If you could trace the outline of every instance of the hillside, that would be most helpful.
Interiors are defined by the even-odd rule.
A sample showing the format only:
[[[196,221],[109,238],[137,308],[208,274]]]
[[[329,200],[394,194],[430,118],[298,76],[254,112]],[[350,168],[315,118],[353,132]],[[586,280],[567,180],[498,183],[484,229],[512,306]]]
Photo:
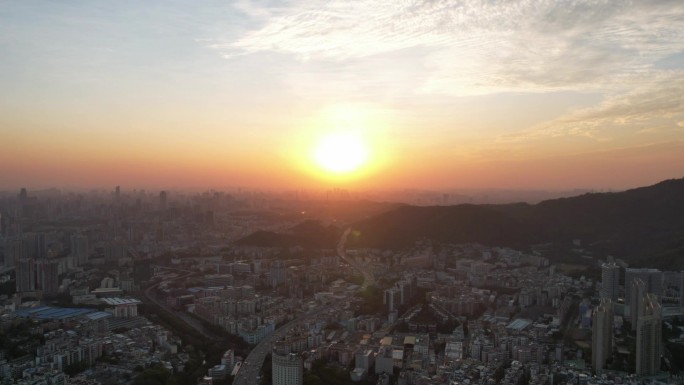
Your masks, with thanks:
[[[269,231],[258,231],[243,238],[237,241],[235,245],[286,248],[298,246],[310,248],[334,248],[338,241],[342,233],[340,229],[334,226],[323,226],[320,222],[313,220],[306,220],[291,228],[287,233],[277,233]]]
[[[303,200],[297,204],[290,202],[284,207],[267,211],[244,211],[244,215],[256,215],[276,221],[291,221],[297,218],[302,218],[304,213],[306,219],[284,232],[280,233],[260,230],[236,241],[235,244],[242,246],[273,247],[287,248],[298,246],[312,248],[335,248],[341,234],[340,227],[346,227],[346,224],[373,217],[381,213],[389,211],[401,206],[402,204],[387,202],[375,202],[367,200],[353,201],[349,200],[309,201]],[[335,223],[340,225],[323,226],[319,219],[323,218],[326,223]]]
[[[581,239],[583,245],[600,255],[613,255],[624,258],[637,265],[647,263],[651,265],[684,267],[684,179],[664,181],[655,185],[616,193],[590,193],[575,197],[544,201],[535,205],[524,204],[492,205],[470,205],[423,207],[405,206],[356,223],[353,227],[361,234],[355,239],[356,246],[391,248],[399,248],[413,244],[417,239],[428,238],[443,242],[460,243],[473,242],[522,248],[538,243],[551,242],[558,244],[568,244],[575,239]]]

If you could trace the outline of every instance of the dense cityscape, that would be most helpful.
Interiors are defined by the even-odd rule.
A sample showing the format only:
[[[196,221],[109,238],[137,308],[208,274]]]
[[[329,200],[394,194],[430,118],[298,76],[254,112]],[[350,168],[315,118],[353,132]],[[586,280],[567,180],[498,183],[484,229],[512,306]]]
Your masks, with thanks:
[[[684,0],[248,0],[160,1],[4,0],[0,2],[0,385],[684,385]]]
[[[3,265],[0,367],[1,383],[26,384],[303,384],[481,384],[485,385],[634,384],[650,381],[679,384],[683,353],[684,272],[632,267],[614,256],[595,255],[584,248],[582,239],[574,239],[568,251],[577,263],[552,263],[548,256],[551,244],[538,244],[525,251],[494,245],[442,243],[424,239],[405,249],[383,249],[351,246],[356,232],[348,223],[326,215],[314,219],[302,209],[331,213],[339,197],[305,200],[288,195],[247,192],[224,193],[124,192],[119,189],[66,194],[56,190],[7,194],[0,202]],[[284,232],[316,228],[323,221],[338,232],[329,247],[245,245],[251,233],[267,230]]]

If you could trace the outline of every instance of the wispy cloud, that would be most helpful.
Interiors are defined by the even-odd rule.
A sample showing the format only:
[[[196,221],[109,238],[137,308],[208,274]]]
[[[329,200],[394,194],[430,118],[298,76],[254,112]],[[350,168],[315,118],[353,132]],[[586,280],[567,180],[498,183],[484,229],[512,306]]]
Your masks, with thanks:
[[[266,52],[292,55],[299,61],[313,65],[319,63],[336,64],[339,71],[345,71],[345,63],[353,63],[356,71],[359,62],[387,55],[398,55],[402,60],[414,62],[411,67],[421,70],[415,91],[419,93],[438,93],[464,95],[506,91],[531,91],[619,88],[637,83],[654,71],[654,62],[684,50],[684,4],[680,1],[644,1],[626,2],[604,1],[508,1],[502,2],[480,1],[423,1],[415,0],[333,1],[325,2],[297,0],[274,7],[246,1],[239,2],[236,8],[254,21],[256,27],[231,41],[215,41],[210,45],[228,56]],[[421,55],[400,55],[411,50],[420,50]],[[385,84],[392,80],[379,80]]]
[[[684,116],[684,71],[673,71],[666,74],[662,74],[651,81],[625,94],[619,94],[608,98],[598,106],[576,111],[554,120],[511,135],[503,136],[498,139],[503,142],[516,142],[551,137],[582,136],[598,140],[610,140],[617,131],[619,135],[628,135],[634,133],[654,133],[677,129],[683,125],[681,120]]]

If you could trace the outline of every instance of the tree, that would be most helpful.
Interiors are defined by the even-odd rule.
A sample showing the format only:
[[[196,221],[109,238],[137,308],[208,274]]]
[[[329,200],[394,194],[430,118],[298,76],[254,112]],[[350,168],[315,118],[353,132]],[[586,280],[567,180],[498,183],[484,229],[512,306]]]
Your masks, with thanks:
[[[70,376],[73,376],[86,370],[88,367],[87,363],[83,361],[79,362],[75,362],[71,364],[66,366],[64,369],[64,373]]]
[[[11,280],[4,283],[0,284],[0,295],[6,295],[10,298],[15,292],[16,294],[16,284],[15,280]]]
[[[171,374],[168,370],[160,365],[158,365],[146,369],[135,378],[133,385],[163,385],[168,384]]]

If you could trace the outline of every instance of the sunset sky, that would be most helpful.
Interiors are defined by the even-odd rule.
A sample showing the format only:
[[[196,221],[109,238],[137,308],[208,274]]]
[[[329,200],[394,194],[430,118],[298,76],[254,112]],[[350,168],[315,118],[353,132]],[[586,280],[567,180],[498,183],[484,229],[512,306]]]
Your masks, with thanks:
[[[323,1],[295,0],[291,1],[0,1],[0,189],[60,187],[218,188],[236,186],[263,188],[304,188],[334,186],[353,188],[513,188],[517,189],[626,188],[684,176],[684,1],[489,1],[339,0]],[[342,137],[360,143],[361,149],[341,148],[345,156],[356,150],[354,170],[325,165],[330,143]]]

